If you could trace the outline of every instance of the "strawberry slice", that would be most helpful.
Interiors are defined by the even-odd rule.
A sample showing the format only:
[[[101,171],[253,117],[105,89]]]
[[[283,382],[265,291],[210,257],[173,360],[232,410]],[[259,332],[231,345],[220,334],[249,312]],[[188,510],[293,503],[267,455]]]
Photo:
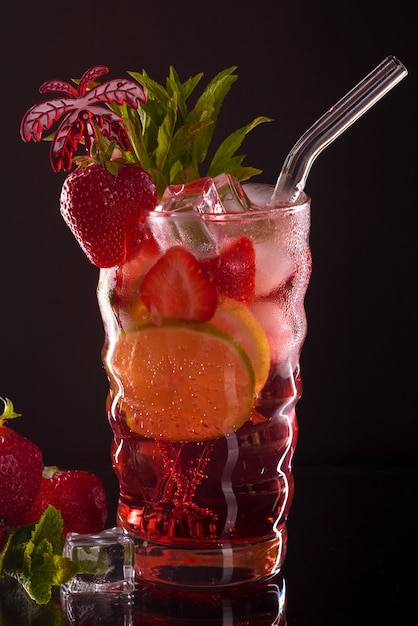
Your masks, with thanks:
[[[252,241],[248,237],[242,236],[237,239],[224,250],[218,256],[207,259],[201,262],[202,271],[213,284],[218,292],[242,302],[247,303],[251,303],[254,295],[255,285],[255,253]]]
[[[175,246],[168,249],[164,255],[152,267],[145,276],[140,286],[140,293],[144,302],[157,324],[162,319],[169,318],[199,321],[207,321],[213,317],[217,304],[217,295],[214,287],[205,276],[197,259],[185,249],[179,246]]]

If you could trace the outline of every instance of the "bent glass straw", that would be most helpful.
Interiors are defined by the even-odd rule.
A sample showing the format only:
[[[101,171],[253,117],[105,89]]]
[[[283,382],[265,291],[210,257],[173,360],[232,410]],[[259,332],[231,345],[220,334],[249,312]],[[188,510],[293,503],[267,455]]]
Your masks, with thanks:
[[[305,186],[307,177],[313,162],[322,150],[341,134],[400,81],[406,76],[408,72],[403,64],[395,56],[388,56],[369,74],[311,126],[296,143],[288,155],[279,176],[270,203],[295,202]]]

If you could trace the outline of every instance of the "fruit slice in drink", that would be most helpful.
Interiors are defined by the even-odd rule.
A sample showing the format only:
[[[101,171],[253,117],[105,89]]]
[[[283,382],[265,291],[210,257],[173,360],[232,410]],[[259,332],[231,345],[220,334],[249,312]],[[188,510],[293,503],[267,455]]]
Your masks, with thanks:
[[[255,392],[259,392],[266,382],[270,367],[270,349],[266,334],[264,330],[247,306],[236,300],[225,296],[220,296],[218,306],[214,315],[210,323],[231,336],[242,346],[250,360],[254,371],[255,379]]]
[[[207,323],[173,321],[165,321],[161,326],[147,325],[135,331],[121,334],[108,359],[108,367],[122,387],[123,404],[128,426],[135,432],[151,438],[175,441],[200,441],[225,436],[241,427],[248,419],[252,407],[255,390],[255,375],[250,359],[242,347],[228,334]]]

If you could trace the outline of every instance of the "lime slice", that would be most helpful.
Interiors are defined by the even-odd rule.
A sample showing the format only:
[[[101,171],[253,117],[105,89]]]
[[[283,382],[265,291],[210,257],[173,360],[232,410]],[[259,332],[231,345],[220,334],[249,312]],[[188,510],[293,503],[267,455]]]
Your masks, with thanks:
[[[221,297],[216,311],[210,323],[229,335],[242,347],[248,356],[252,364],[255,376],[255,392],[260,391],[267,379],[270,367],[270,349],[266,333],[261,325],[246,305],[234,299],[227,297]]]
[[[122,406],[130,429],[147,437],[177,441],[200,441],[225,436],[241,427],[248,419],[252,407],[255,390],[255,376],[250,360],[243,348],[229,335],[210,324],[198,322],[167,321],[161,326],[148,325],[120,335],[113,350],[109,352],[107,366],[120,385],[120,395],[123,400]]]

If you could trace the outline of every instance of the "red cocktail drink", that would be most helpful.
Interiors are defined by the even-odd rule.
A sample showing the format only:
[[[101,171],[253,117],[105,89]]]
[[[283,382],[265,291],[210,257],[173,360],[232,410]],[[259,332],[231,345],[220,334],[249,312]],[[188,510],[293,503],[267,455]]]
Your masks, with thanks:
[[[266,186],[243,185],[249,200],[246,211],[215,213],[198,211],[201,194],[186,208],[167,210],[167,202],[147,216],[143,249],[126,265],[101,271],[98,296],[107,336],[103,357],[110,378],[109,419],[114,433],[113,464],[121,486],[117,521],[137,539],[137,574],[149,581],[191,587],[225,586],[259,580],[280,571],[286,551],[286,521],[293,494],[291,463],[297,437],[295,406],[302,390],[298,359],[307,328],[303,302],[310,274],[309,225],[309,198],[293,206],[265,206],[273,190]],[[203,288],[189,271],[189,260],[195,262],[199,277],[212,287],[216,297],[204,319],[187,318]],[[190,287],[177,298],[176,271]]]
[[[114,437],[111,459],[121,486],[117,523],[137,539],[136,572],[146,581],[199,589],[230,586],[264,579],[280,571],[286,551],[286,521],[293,494],[291,463],[297,437],[295,406],[301,393],[299,357],[306,330],[304,298],[310,275],[309,224],[309,199],[301,192],[296,201],[283,202],[272,187],[245,182],[261,170],[242,165],[244,157],[235,154],[248,132],[270,118],[259,117],[229,135],[208,160],[214,127],[222,102],[236,78],[235,67],[227,68],[212,79],[190,109],[188,100],[204,75],[200,73],[182,82],[172,66],[164,87],[144,73],[131,72],[131,77],[97,83],[108,68],[98,65],[86,71],[74,85],[60,80],[46,81],[39,91],[62,94],[32,106],[21,121],[22,139],[39,141],[43,131],[58,123],[51,144],[51,165],[55,171],[70,170],[79,142],[89,151],[64,181],[60,201],[61,213],[86,255],[100,270],[98,299],[105,330],[103,358],[110,384],[108,414]]]

